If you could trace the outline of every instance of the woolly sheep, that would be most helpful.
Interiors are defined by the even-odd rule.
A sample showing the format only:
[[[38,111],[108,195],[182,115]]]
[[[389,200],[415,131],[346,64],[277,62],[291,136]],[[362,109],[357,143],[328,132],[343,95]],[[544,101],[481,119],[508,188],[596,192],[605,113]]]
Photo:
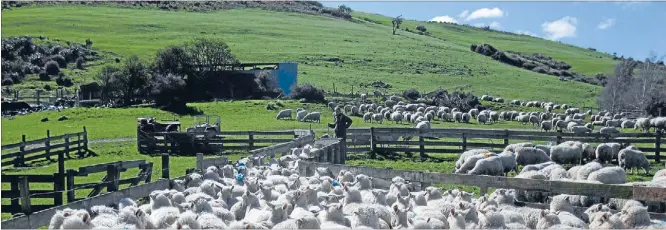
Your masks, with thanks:
[[[547,132],[551,130],[552,128],[552,123],[548,121],[542,121],[540,127],[543,130]]]
[[[498,156],[502,162],[503,170],[503,172],[507,177],[509,172],[513,170],[517,173],[518,173],[517,169],[517,165],[515,153],[509,152],[504,152],[499,155]]]
[[[301,121],[303,121],[303,118],[309,113],[305,110],[300,110],[302,111],[298,111],[296,116],[296,120]]]
[[[393,112],[391,115],[391,120],[395,123],[402,123],[403,117],[403,115],[399,112]]]
[[[616,167],[606,167],[593,172],[588,176],[587,180],[600,182],[604,184],[622,184],[627,182],[626,173],[624,169],[620,167],[614,166]]]
[[[487,120],[488,122],[488,117],[484,114],[480,114],[477,116],[477,120],[478,124],[482,124],[480,123],[486,124]]]
[[[613,136],[614,136],[620,133],[620,132],[617,128],[613,127],[602,127],[599,132],[604,135]]]
[[[625,129],[634,128],[635,126],[635,121],[633,120],[623,120],[621,124],[621,128]]]
[[[632,206],[628,208],[621,211],[620,218],[625,225],[630,228],[636,228],[648,226],[651,224],[649,214],[646,207]]]
[[[320,122],[320,112],[311,112],[309,113],[303,117],[302,121],[306,122],[310,121],[311,122]]]
[[[376,122],[381,124],[382,122],[383,124],[383,118],[382,114],[374,114],[373,116],[372,114],[372,119]]]
[[[515,152],[515,149],[518,147],[534,147],[534,144],[530,142],[523,142],[521,143],[511,144],[506,146],[504,149],[504,152]]]
[[[491,156],[495,156],[495,154],[491,152],[487,152],[485,153],[476,155],[468,157],[467,157],[457,170],[454,172],[458,174],[467,173],[475,167],[477,162],[482,159],[484,159]]]
[[[580,167],[577,171],[575,177],[573,175],[571,176],[575,179],[582,180],[587,180],[587,179],[591,173],[603,168],[603,166],[597,162],[590,162]]]
[[[518,165],[524,165],[537,164],[546,162],[551,161],[551,157],[548,156],[543,150],[532,147],[518,147],[516,148],[515,149],[515,153],[516,161]]]
[[[649,132],[650,128],[650,118],[638,118],[635,123],[634,129],[638,129],[639,128],[644,132],[646,133]]]
[[[635,168],[644,169],[646,176],[649,171],[651,166],[644,153],[638,150],[634,150],[626,148],[621,150],[618,154],[618,158],[619,166],[626,170],[630,168],[633,175]]]
[[[612,215],[610,212],[607,211],[603,212],[597,212],[592,214],[592,217],[590,217],[590,221],[589,228],[592,229],[628,229],[627,225],[620,219],[618,215]]]
[[[499,157],[495,156],[491,156],[493,157],[488,157],[477,161],[473,169],[468,172],[469,174],[476,175],[483,175],[500,176],[504,174],[504,168],[502,164],[502,160]]]
[[[463,113],[462,116],[462,120],[461,118],[462,123],[469,123],[470,119],[471,119],[471,115],[468,113]]]
[[[550,156],[551,160],[559,164],[581,164],[582,154],[583,150],[579,147],[575,145],[571,145],[564,143],[551,147],[551,151]]]
[[[292,118],[291,119],[292,110],[290,109],[284,109],[286,110],[282,110],[277,114],[276,119],[286,119],[284,118],[291,120]]]
[[[485,149],[474,149],[466,151],[465,152],[461,154],[455,165],[455,169],[459,169],[462,165],[467,159],[468,158],[472,156],[484,153],[486,153],[490,152],[489,150]]]
[[[366,124],[367,123],[372,121],[372,116],[374,115],[370,112],[368,112],[364,114],[363,116],[363,120]]]
[[[609,162],[613,159],[613,149],[610,144],[604,143],[600,143],[597,147],[595,151],[595,159],[602,163]]]

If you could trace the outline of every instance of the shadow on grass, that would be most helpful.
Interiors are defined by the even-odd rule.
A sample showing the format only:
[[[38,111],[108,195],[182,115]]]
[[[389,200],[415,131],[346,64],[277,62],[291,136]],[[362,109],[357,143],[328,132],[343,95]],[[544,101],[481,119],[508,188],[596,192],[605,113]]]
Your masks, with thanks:
[[[189,106],[167,106],[169,107],[164,107],[158,108],[158,109],[177,114],[181,116],[191,116],[204,115],[203,111],[197,108]]]

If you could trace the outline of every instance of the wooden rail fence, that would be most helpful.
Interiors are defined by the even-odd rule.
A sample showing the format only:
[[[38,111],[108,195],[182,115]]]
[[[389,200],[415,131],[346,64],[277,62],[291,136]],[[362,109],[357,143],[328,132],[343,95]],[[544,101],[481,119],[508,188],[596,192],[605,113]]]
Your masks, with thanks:
[[[2,145],[0,150],[8,152],[1,155],[3,167],[11,165],[15,167],[24,167],[29,166],[29,162],[37,160],[43,160],[52,161],[51,157],[63,153],[69,158],[71,158],[70,153],[76,153],[78,158],[82,158],[88,156],[95,156],[96,154],[88,149],[88,137],[86,127],[83,127],[83,132],[65,134],[57,136],[51,136],[49,130],[47,130],[46,137],[41,139],[26,141],[26,136],[22,134],[22,141],[18,143]]]
[[[518,130],[439,128],[432,129],[428,132],[422,132],[414,128],[372,128],[349,129],[347,137],[348,152],[361,153],[370,151],[379,152],[418,152],[423,156],[427,153],[460,153],[473,148],[487,148],[501,150],[511,142],[536,141],[545,141],[559,144],[566,141],[578,141],[590,143],[599,143],[614,142],[628,144],[639,144],[652,143],[654,147],[647,147],[637,146],[641,151],[654,154],[646,154],[648,158],[660,163],[660,156],[664,149],[661,144],[664,134],[644,133],[622,133],[612,136],[608,136],[600,133],[580,134],[557,132],[528,131]],[[434,138],[446,138],[450,140],[431,140]],[[414,140],[403,140],[407,136]],[[451,137],[460,141],[450,141]]]
[[[71,169],[67,171],[67,202],[72,202],[83,199],[76,197],[76,190],[83,190],[92,189],[88,195],[85,198],[93,197],[99,195],[106,188],[107,192],[117,191],[122,185],[136,186],[141,182],[148,183],[151,181],[152,175],[153,163],[142,160],[136,160],[132,161],[120,161],[81,167],[77,170]],[[98,173],[105,173],[105,175],[100,182],[90,183],[76,184],[75,179],[77,177],[86,177]],[[121,173],[130,169],[139,169],[138,174],[134,177],[122,179]]]

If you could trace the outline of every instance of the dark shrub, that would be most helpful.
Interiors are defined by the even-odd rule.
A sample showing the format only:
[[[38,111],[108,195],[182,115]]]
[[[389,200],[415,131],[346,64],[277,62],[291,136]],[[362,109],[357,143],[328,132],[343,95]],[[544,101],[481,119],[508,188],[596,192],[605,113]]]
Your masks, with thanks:
[[[32,66],[31,67],[31,73],[36,74],[42,71],[42,68],[39,66],[34,65]]]
[[[61,50],[62,51],[63,49],[64,48],[58,45],[57,45],[53,47],[52,46],[50,54],[53,55],[59,54]]]
[[[14,82],[13,81],[11,78],[5,78],[3,79],[2,80],[1,85],[4,86],[8,86],[13,85]]]
[[[418,31],[425,32],[427,31],[426,27],[422,25],[418,25],[416,28]]]
[[[59,64],[55,61],[50,61],[46,63],[44,68],[45,68],[46,73],[49,75],[57,75],[60,71]]]
[[[43,71],[39,73],[39,79],[42,81],[49,81],[51,80],[49,75],[44,71]]]
[[[411,100],[415,100],[421,97],[420,92],[418,90],[414,89],[409,89],[403,92],[403,97],[404,97]]]
[[[86,44],[86,48],[90,49],[93,43],[92,40],[88,39],[87,38],[85,42]]]
[[[324,102],[325,100],[325,93],[323,89],[315,87],[314,85],[307,83],[300,85],[293,88],[290,97],[293,99],[305,99],[306,101],[317,102]]]
[[[66,68],[67,66],[67,62],[65,58],[61,55],[54,55],[50,57],[50,60],[55,61],[57,62],[59,67],[62,68]]]
[[[115,60],[116,63],[120,63],[120,58],[116,57]]]
[[[80,69],[84,69],[84,62],[85,62],[83,58],[81,57],[80,57],[76,59],[76,68]]]
[[[47,91],[51,91],[52,90],[52,86],[48,84],[47,84],[43,86],[43,89]]]
[[[152,77],[151,86],[151,96],[155,102],[156,106],[163,107],[174,109],[179,108],[184,108],[186,104],[186,99],[187,95],[186,84],[182,77],[170,74],[166,75],[157,74]]]
[[[71,78],[64,76],[62,77],[58,77],[56,80],[56,84],[60,86],[68,87],[73,86],[73,82],[72,82]]]

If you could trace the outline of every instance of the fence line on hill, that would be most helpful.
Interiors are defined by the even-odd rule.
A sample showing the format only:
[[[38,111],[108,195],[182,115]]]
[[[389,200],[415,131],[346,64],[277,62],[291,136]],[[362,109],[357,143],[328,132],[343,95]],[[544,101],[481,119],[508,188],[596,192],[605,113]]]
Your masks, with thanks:
[[[580,134],[559,132],[560,131],[549,132],[500,129],[441,128],[434,128],[428,131],[424,132],[414,128],[388,128],[372,127],[370,128],[359,128],[349,129],[347,137],[348,152],[361,153],[370,151],[377,152],[419,152],[423,158],[426,153],[461,153],[472,148],[481,148],[502,149],[512,141],[550,141],[558,144],[567,141],[578,141],[592,143],[616,142],[626,144],[632,144],[653,143],[653,147],[638,147],[641,151],[655,154],[651,155],[646,154],[648,158],[660,163],[660,155],[665,150],[661,143],[664,135],[660,133],[620,133],[616,135],[610,136],[599,133]],[[460,141],[432,140],[435,138],[456,138]],[[399,140],[400,137],[413,137],[417,140]],[[478,142],[491,140],[491,143]],[[498,143],[492,143],[493,139]]]
[[[40,159],[51,161],[51,156],[56,156],[61,153],[64,153],[66,157],[71,158],[70,153],[75,152],[77,153],[77,157],[82,158],[88,156],[94,156],[96,154],[88,149],[88,135],[85,125],[82,132],[64,134],[57,136],[51,136],[48,129],[46,133],[46,138],[26,141],[26,135],[22,135],[22,141],[18,143],[9,144],[1,146],[2,151],[9,151],[1,155],[3,166],[8,165],[13,165],[15,168],[28,166],[27,162],[28,162]],[[27,149],[29,147],[33,147],[35,148]]]

